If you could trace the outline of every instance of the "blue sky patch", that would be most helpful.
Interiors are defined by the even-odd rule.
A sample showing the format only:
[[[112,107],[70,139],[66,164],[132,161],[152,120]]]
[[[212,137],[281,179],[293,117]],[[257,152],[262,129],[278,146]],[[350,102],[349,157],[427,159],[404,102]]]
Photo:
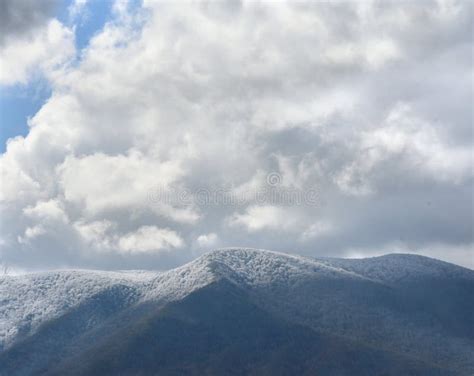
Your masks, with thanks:
[[[39,78],[35,78],[26,85],[18,84],[8,87],[0,87],[0,153],[5,152],[8,139],[21,135],[25,136],[28,132],[27,118],[33,117],[51,95],[51,89],[46,80]],[[90,0],[86,4],[81,12],[72,20],[69,13],[70,6],[74,1],[64,1],[56,9],[56,14],[52,16],[70,27],[75,25],[75,40],[79,59],[81,50],[87,47],[91,38],[98,33],[111,18],[111,9],[113,4],[113,0]]]

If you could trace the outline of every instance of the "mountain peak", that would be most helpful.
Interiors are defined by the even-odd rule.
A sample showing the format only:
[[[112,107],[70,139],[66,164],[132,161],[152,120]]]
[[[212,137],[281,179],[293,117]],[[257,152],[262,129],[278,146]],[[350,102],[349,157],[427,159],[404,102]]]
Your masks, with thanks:
[[[287,281],[293,278],[309,277],[309,276],[329,278],[365,278],[354,273],[318,260],[312,258],[260,249],[246,248],[225,248],[210,251],[188,265],[191,267],[195,263],[199,265],[207,265],[207,267],[215,276],[228,279],[238,283],[243,283],[247,285],[260,284],[264,284]]]
[[[455,279],[459,278],[471,280],[474,278],[474,271],[460,266],[432,258],[416,254],[402,253],[393,253],[380,256],[356,259],[349,259],[335,258],[327,259],[331,265],[347,270],[371,279],[386,283],[410,282],[421,279]]]
[[[282,287],[283,291],[290,286],[303,296],[310,286],[346,286],[351,285],[370,286],[381,288],[403,282],[409,283],[421,279],[428,281],[435,279],[441,280],[450,279],[473,281],[474,271],[425,257],[406,254],[394,254],[364,259],[311,258],[252,248],[226,248],[213,250],[182,266],[165,272],[137,272],[63,271],[45,272],[14,276],[4,276],[0,279],[0,349],[19,336],[34,331],[40,324],[86,302],[95,296],[118,289],[128,304],[151,301],[164,303],[178,300],[218,280],[225,279],[239,287],[252,290],[267,289],[275,291]]]

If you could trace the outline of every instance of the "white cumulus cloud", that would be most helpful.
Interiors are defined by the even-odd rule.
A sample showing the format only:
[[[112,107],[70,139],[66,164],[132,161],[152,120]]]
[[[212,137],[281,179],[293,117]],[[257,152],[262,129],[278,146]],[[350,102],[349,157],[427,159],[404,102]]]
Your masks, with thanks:
[[[132,7],[122,0],[113,4],[111,18],[92,38],[78,57],[74,54],[74,31],[53,18],[39,23],[33,36],[8,37],[0,47],[0,85],[28,82],[38,71],[47,77],[53,94],[29,121],[29,134],[10,139],[0,159],[1,186],[0,191],[0,256],[18,268],[67,266],[121,268],[161,268],[190,259],[194,248],[243,245],[313,255],[346,255],[353,249],[384,249],[395,242],[409,249],[446,245],[447,251],[472,244],[473,137],[472,132],[472,7],[468,2],[446,1],[397,4],[294,2],[267,3],[243,1],[198,3],[145,1]],[[286,202],[259,201],[258,193],[270,189],[271,182],[277,188],[301,194],[316,192],[316,199],[291,205]],[[235,203],[222,200],[233,193],[244,198]],[[458,263],[468,253],[453,255]],[[82,0],[72,6],[81,9]]]

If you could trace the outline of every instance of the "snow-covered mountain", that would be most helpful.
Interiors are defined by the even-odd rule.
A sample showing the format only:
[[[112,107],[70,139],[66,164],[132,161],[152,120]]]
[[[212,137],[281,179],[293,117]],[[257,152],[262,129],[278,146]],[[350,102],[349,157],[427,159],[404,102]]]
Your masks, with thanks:
[[[421,256],[396,254],[366,259],[316,259],[254,249],[225,249],[211,252],[181,267],[165,272],[145,272],[59,271],[0,277],[0,375],[68,374],[72,367],[94,357],[81,358],[95,342],[109,348],[113,334],[122,340],[134,338],[131,333],[139,333],[144,342],[150,340],[140,326],[152,319],[161,324],[169,316],[181,323],[205,321],[206,313],[202,317],[195,313],[209,308],[214,323],[230,317],[235,313],[220,309],[220,302],[236,307],[252,326],[259,321],[273,323],[268,333],[280,332],[282,352],[293,351],[298,341],[330,343],[341,357],[354,356],[373,360],[357,365],[353,364],[337,371],[339,375],[386,364],[400,364],[402,372],[417,374],[453,374],[466,375],[474,373],[474,271]],[[329,364],[313,359],[313,355],[305,354],[306,370],[341,368],[340,358]],[[228,331],[238,319],[233,319],[217,333],[212,323],[206,338]],[[210,341],[206,353],[209,359],[220,359]],[[149,374],[162,367],[161,363],[140,373],[136,369],[125,374]],[[154,334],[177,335],[181,327],[170,333],[168,325]],[[301,333],[302,337],[297,341],[288,333]],[[188,370],[202,370],[195,361]],[[87,374],[114,374],[103,371],[96,373],[87,368]],[[169,349],[160,342],[160,352]],[[122,355],[132,350],[115,350]],[[201,342],[202,338],[198,336],[191,340]],[[292,351],[287,343],[293,343]]]
[[[125,271],[121,272],[70,270],[36,273],[12,276],[0,276],[0,348],[10,345],[17,336],[30,334],[42,323],[56,317],[81,304],[96,295],[114,287],[126,291],[131,304],[149,300],[168,301],[179,299],[219,278],[226,278],[236,283],[255,286],[267,284],[280,283],[290,280],[297,280],[307,275],[324,278],[335,277],[340,274],[356,278],[362,278],[350,272],[310,259],[267,251],[248,249],[225,249],[211,252],[181,267],[163,273],[144,271]]]

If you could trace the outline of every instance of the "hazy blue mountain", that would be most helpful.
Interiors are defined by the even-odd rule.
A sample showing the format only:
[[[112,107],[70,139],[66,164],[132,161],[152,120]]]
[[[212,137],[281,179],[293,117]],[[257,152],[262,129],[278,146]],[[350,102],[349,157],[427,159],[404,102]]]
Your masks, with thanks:
[[[227,249],[211,252],[184,266],[164,273],[130,272],[64,271],[0,277],[0,375],[180,375],[184,374],[327,375],[473,375],[474,369],[474,271],[429,258],[411,255],[391,255],[367,259],[314,259],[252,249]]]

